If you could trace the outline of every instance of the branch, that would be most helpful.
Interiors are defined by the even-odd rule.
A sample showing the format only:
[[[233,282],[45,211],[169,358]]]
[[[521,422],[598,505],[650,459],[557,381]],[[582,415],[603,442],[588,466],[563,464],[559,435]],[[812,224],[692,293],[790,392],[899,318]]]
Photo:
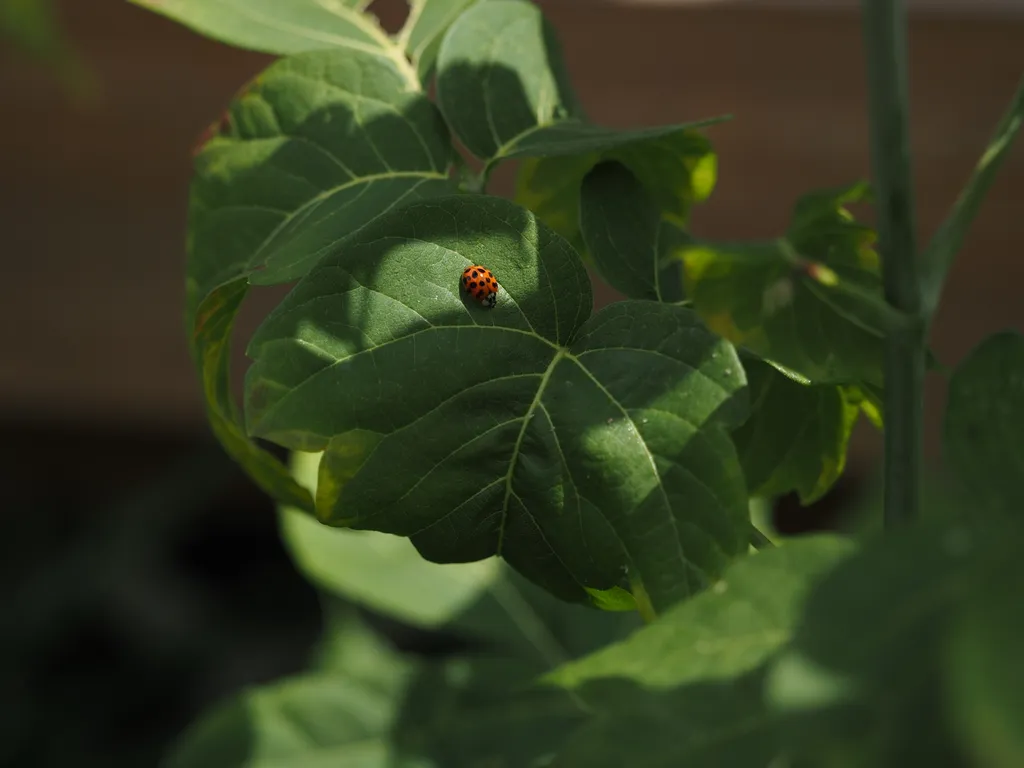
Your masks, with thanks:
[[[882,258],[885,298],[893,308],[914,318],[921,317],[922,304],[915,240],[915,223],[909,142],[906,55],[906,10],[902,0],[863,0],[863,30],[868,75],[872,162],[878,212],[879,250]],[[922,406],[925,365],[923,323],[916,322],[909,329],[890,329],[886,336],[885,369],[885,485],[884,514],[887,527],[919,517],[922,456]]]
[[[1009,107],[1001,119],[991,140],[976,166],[970,179],[958,198],[946,219],[937,231],[922,255],[922,290],[923,309],[929,318],[937,307],[948,272],[984,197],[990,187],[1016,136],[1024,122],[1024,77],[1022,77]]]

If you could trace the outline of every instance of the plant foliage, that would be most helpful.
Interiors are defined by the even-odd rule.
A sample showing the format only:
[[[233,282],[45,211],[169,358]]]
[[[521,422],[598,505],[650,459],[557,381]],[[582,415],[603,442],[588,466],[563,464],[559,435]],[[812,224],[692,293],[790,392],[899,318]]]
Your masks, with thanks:
[[[191,728],[168,760],[172,766],[459,765],[653,766],[806,765],[1019,765],[1023,760],[1020,602],[1001,595],[1024,584],[1017,558],[1024,349],[1017,334],[987,339],[952,376],[945,452],[961,489],[949,514],[858,543],[836,536],[817,536],[751,555],[750,499],[796,493],[806,505],[827,493],[843,471],[850,434],[862,411],[880,428],[887,339],[919,326],[884,298],[875,232],[850,211],[871,198],[866,183],[812,192],[797,200],[788,229],[772,241],[720,242],[697,238],[688,230],[692,209],[713,191],[717,160],[705,130],[720,119],[619,131],[590,122],[575,95],[553,28],[528,0],[413,0],[403,29],[388,35],[360,0],[132,0],[226,43],[282,56],[241,90],[197,146],[190,200],[187,320],[212,427],[224,447],[282,507],[282,532],[298,566],[324,593],[330,619],[320,654],[305,675],[240,694]],[[390,650],[352,606],[357,604],[416,627],[457,633],[477,649],[436,662]],[[248,342],[243,402],[238,404],[228,362],[235,315],[252,286],[294,284]],[[988,160],[946,228],[956,243],[931,247],[947,261],[994,170]],[[480,264],[500,281],[494,309],[478,305],[459,285],[464,268]],[[485,194],[492,170],[510,160],[520,163],[515,202]],[[595,310],[591,274],[618,290],[625,299]],[[997,133],[999,159],[1020,123],[1020,97]],[[279,462],[257,439],[295,451],[294,467]],[[984,512],[966,517],[968,497]]]

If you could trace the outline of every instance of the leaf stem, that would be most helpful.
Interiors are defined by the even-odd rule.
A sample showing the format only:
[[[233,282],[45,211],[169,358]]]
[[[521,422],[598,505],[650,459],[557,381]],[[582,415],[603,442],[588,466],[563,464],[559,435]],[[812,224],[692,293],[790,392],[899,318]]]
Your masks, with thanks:
[[[752,524],[750,534],[750,543],[755,549],[760,550],[770,549],[775,547],[774,542],[758,528]]]
[[[929,319],[938,305],[945,280],[949,270],[983,199],[986,194],[1024,121],[1024,77],[1022,77],[1009,106],[998,124],[993,136],[977,164],[968,182],[944,222],[932,238],[922,255],[922,295],[923,307]]]
[[[501,573],[490,586],[490,591],[495,600],[505,611],[517,628],[548,665],[553,669],[569,661],[569,654],[529,602],[505,575]]]
[[[636,602],[638,614],[645,623],[650,623],[656,620],[657,614],[652,604],[644,586],[638,575],[636,575],[631,568],[629,576],[631,592]]]
[[[896,308],[874,292],[866,289],[855,283],[842,278],[833,270],[826,265],[803,257],[795,249],[787,238],[779,238],[779,248],[796,269],[819,285],[860,302],[871,311],[871,315],[881,326],[879,330],[898,329],[896,330],[910,329],[917,323],[918,319]]]
[[[909,140],[906,35],[906,9],[902,0],[863,0],[863,33],[867,65],[872,165],[878,212],[879,249],[882,259],[885,298],[893,308],[918,320],[908,328],[887,328],[885,351],[885,474],[884,517],[887,528],[919,518],[922,468],[923,388],[925,368],[924,323],[920,321],[922,304],[915,239],[915,220]]]

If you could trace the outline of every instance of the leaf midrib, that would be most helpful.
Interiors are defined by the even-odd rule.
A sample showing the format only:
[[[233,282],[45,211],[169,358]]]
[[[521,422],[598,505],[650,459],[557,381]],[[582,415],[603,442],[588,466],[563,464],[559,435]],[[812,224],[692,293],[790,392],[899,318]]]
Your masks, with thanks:
[[[533,332],[504,326],[474,325],[437,325],[429,324],[403,336],[385,341],[370,348],[360,350],[344,357],[336,357],[330,363],[309,376],[297,385],[288,387],[289,397],[280,400],[262,414],[257,424],[267,421],[286,400],[295,395],[296,391],[318,377],[322,376],[336,366],[353,360],[365,355],[372,354],[391,345],[401,343],[422,334],[436,331],[478,329],[488,331],[518,333],[545,344],[555,350],[563,349],[545,338]],[[248,351],[249,356],[259,356],[262,344],[259,348],[252,346],[258,339],[254,338]],[[260,436],[255,424],[249,424],[250,436]],[[300,304],[288,310],[292,312],[301,311],[302,305]],[[393,300],[395,298],[380,292],[380,295]],[[409,424],[415,423],[422,417],[418,417]],[[407,428],[408,424],[392,432]],[[277,383],[267,378],[268,382]]]
[[[509,503],[512,493],[512,481],[520,452],[523,438],[537,408],[553,372],[561,360],[569,355],[568,350],[563,347],[558,347],[556,352],[543,374],[534,397],[524,416],[513,450],[505,480],[505,492],[502,507],[502,516],[500,524],[496,555],[501,557],[505,530],[509,512]]]
[[[405,58],[403,53],[380,28],[374,25],[363,12],[344,6],[326,6],[318,3],[322,9],[344,21],[348,22],[378,43],[378,49],[366,44],[337,34],[323,33],[312,28],[293,25],[255,11],[242,2],[235,0],[221,0],[221,3],[241,16],[262,25],[268,29],[285,31],[298,36],[343,48],[349,48],[385,58],[394,63],[411,90],[422,90],[418,75]]]

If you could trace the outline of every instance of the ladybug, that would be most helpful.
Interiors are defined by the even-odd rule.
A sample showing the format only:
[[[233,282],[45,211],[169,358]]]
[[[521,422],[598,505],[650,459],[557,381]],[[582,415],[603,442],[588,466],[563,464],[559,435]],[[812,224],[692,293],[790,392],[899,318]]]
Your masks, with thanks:
[[[461,281],[463,289],[477,300],[484,308],[492,308],[496,305],[497,293],[499,286],[491,271],[483,266],[471,265],[464,270]]]

